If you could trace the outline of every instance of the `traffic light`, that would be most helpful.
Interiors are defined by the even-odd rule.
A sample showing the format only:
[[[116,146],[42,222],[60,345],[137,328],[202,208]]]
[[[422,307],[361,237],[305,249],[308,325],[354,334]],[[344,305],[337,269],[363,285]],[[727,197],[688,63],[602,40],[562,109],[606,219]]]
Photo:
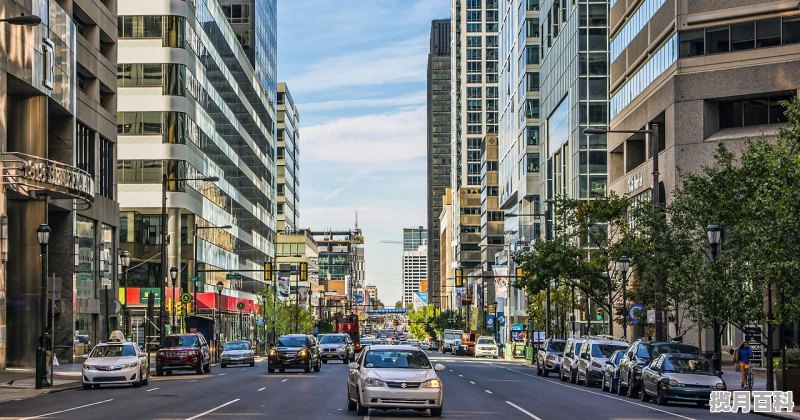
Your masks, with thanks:
[[[374,310],[378,310],[379,308],[378,300],[376,298],[372,303],[372,307]]]
[[[346,303],[345,307],[348,312],[352,311],[352,302],[348,300]]]
[[[596,312],[596,320],[601,321],[604,319],[604,313],[603,309],[599,308],[598,308]]]
[[[463,269],[459,268],[455,268],[455,287],[464,287],[463,278]]]
[[[264,265],[264,282],[268,282],[272,280],[272,263],[270,262],[265,262]]]
[[[525,274],[522,267],[516,267],[516,271],[515,269],[516,275],[516,279],[519,280],[525,277]]]
[[[304,262],[302,262],[298,265],[300,266],[299,275],[299,280],[302,281],[307,281],[308,277],[308,263]]]

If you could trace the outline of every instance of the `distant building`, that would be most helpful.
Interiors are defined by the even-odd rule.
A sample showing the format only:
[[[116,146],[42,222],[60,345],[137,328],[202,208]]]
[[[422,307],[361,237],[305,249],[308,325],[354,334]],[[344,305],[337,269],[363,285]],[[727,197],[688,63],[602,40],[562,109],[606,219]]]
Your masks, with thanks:
[[[420,245],[416,251],[403,251],[403,305],[405,306],[413,303],[416,292],[420,291],[421,282],[426,279],[427,273],[427,245]]]
[[[373,307],[374,303],[378,301],[378,290],[377,286],[373,285],[367,285],[365,288],[367,300],[366,304],[367,304],[369,308]]]
[[[290,233],[297,229],[299,218],[299,136],[299,114],[288,88],[284,82],[279,82],[278,87],[277,110],[277,163],[278,167],[276,185],[277,207],[277,231]]]
[[[414,251],[418,249],[421,245],[427,245],[428,241],[427,229],[422,226],[416,227],[403,228],[403,251]]]
[[[349,300],[357,304],[363,303],[365,282],[364,238],[361,229],[354,230],[324,231],[312,231],[312,237],[318,245],[318,253],[319,281],[325,291],[325,309],[330,315],[344,310],[344,307],[337,306]],[[355,308],[364,308],[360,306]]]
[[[300,302],[306,305],[307,309],[314,315],[318,314],[317,308],[319,307],[323,289],[319,282],[318,247],[309,230],[302,229],[288,233],[278,233],[276,240],[276,252],[273,269],[278,269],[287,265],[294,273],[300,269],[300,263],[307,263],[307,281],[300,281],[297,274],[290,274],[290,294],[289,301],[294,302],[304,291],[306,295],[305,303],[300,297]]]

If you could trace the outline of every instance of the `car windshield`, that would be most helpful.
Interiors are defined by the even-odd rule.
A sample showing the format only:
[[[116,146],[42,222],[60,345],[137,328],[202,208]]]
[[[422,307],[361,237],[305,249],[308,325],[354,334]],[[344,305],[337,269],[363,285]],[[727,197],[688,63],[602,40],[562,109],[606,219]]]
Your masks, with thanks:
[[[430,369],[431,365],[428,359],[422,351],[416,350],[401,350],[397,351],[391,350],[372,350],[367,353],[364,360],[364,366],[368,368],[397,368],[420,369]]]
[[[619,363],[622,359],[624,357],[624,353],[623,351],[619,351],[614,355],[613,360],[614,364],[619,364]]]
[[[280,337],[278,340],[278,346],[285,347],[305,347],[305,337]]]
[[[668,357],[663,360],[662,368],[663,372],[668,373],[696,374],[707,375],[714,375],[709,361],[705,359],[696,358],[678,358]]]
[[[494,339],[488,338],[480,338],[479,340],[478,338],[477,344],[491,345],[495,344],[495,343]]]
[[[591,356],[594,357],[609,358],[614,351],[624,348],[623,346],[614,345],[610,344],[593,344],[591,348]]]
[[[548,346],[548,349],[553,352],[559,352],[563,353],[566,343],[564,342],[559,342],[551,341]]]
[[[249,343],[243,342],[229,342],[224,345],[224,351],[245,350],[250,350],[250,346]]]
[[[196,336],[192,335],[187,336],[171,336],[165,337],[164,342],[164,347],[200,347]]]
[[[112,357],[135,356],[136,354],[134,347],[131,345],[99,345],[94,348],[89,356],[93,358]]]
[[[699,348],[691,345],[676,343],[664,343],[662,344],[657,344],[653,345],[651,351],[653,359],[657,358],[660,354],[679,353],[686,354],[699,355]]]
[[[345,336],[343,335],[326,335],[320,339],[320,344],[337,343],[344,343],[345,341]]]

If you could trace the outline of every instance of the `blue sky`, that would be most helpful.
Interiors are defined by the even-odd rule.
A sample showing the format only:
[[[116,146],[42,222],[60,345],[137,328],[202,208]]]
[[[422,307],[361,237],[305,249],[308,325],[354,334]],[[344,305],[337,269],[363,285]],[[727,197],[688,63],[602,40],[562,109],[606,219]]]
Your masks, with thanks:
[[[358,222],[365,235],[366,283],[378,285],[380,299],[388,306],[401,299],[402,245],[380,244],[381,240],[402,240],[402,227],[426,225],[426,70],[431,20],[450,17],[449,0],[278,0],[278,80],[286,82],[298,108],[300,116],[300,226],[316,229],[342,229],[352,227],[358,210]]]

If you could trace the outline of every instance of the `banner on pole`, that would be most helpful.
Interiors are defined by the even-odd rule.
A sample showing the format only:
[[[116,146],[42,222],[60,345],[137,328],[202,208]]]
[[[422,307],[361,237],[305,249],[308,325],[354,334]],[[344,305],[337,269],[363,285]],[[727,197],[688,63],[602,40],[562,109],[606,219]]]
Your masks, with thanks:
[[[288,298],[290,291],[290,283],[288,277],[282,277],[278,276],[278,297],[282,298]]]

